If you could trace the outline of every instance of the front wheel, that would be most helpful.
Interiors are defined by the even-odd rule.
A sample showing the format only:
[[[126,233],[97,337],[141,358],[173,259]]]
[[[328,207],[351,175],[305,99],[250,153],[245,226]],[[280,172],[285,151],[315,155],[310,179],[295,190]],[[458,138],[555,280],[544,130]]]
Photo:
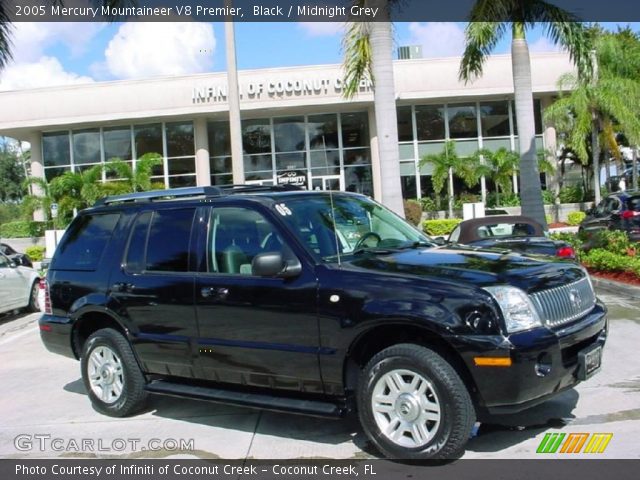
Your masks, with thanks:
[[[455,458],[462,453],[475,421],[475,411],[467,389],[457,373],[445,359],[430,349],[412,344],[398,344],[381,351],[370,360],[362,372],[358,390],[358,409],[361,424],[368,437],[386,457],[417,460]]]
[[[145,379],[138,365],[128,341],[120,333],[113,329],[106,328],[95,332],[86,340],[83,350],[81,361],[81,369],[84,385],[95,409],[102,413],[110,416],[119,417],[127,416],[141,409],[146,402]]]

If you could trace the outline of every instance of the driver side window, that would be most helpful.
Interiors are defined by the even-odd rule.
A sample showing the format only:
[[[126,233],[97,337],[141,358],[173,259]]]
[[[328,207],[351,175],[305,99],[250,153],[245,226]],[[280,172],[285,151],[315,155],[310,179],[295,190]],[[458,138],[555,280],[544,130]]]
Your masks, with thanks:
[[[0,268],[7,268],[9,267],[9,263],[8,259],[4,255],[0,254]]]

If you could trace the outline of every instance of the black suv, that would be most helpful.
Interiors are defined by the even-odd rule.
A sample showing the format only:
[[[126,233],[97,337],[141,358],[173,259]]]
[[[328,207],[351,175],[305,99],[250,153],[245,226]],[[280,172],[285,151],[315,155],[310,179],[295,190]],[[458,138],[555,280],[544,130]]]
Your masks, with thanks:
[[[386,457],[417,459],[455,457],[462,452],[476,419],[486,414],[523,410],[577,384],[599,370],[607,330],[606,309],[596,298],[587,272],[576,264],[539,257],[465,247],[439,247],[412,226],[373,200],[357,194],[301,191],[280,187],[231,186],[189,188],[110,197],[78,215],[66,232],[48,270],[46,312],[39,321],[42,340],[50,351],[80,359],[83,382],[96,410],[111,416],[124,416],[142,409],[148,393],[174,395],[317,416],[338,417],[356,409],[365,433]]]

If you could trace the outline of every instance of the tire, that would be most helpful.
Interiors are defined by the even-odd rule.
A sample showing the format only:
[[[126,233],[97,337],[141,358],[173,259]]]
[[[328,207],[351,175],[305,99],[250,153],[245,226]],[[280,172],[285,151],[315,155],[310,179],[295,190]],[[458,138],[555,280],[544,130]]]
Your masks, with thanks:
[[[28,312],[41,312],[39,301],[39,296],[40,284],[39,279],[33,282],[31,287],[29,301],[27,308]]]
[[[101,413],[115,417],[122,417],[130,415],[142,409],[146,403],[147,393],[144,388],[146,382],[143,374],[139,367],[129,343],[123,335],[113,329],[107,328],[96,331],[88,338],[83,347],[81,362],[81,370],[84,386],[95,409]]]
[[[456,458],[463,453],[475,421],[475,411],[468,390],[452,366],[438,354],[427,348],[412,344],[398,344],[385,349],[374,356],[362,371],[358,387],[357,402],[360,421],[365,433],[378,449],[388,458],[413,460],[444,459]],[[390,384],[396,385],[394,390]]]

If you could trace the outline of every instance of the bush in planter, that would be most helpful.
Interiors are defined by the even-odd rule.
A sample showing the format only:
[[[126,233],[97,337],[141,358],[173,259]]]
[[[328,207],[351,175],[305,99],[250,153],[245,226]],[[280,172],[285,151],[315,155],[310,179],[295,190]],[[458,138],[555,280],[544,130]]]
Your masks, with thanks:
[[[423,211],[426,212],[432,213],[437,212],[437,205],[435,200],[431,197],[422,197],[420,201],[421,205]]]
[[[404,209],[406,220],[414,225],[418,226],[420,223],[422,215],[422,207],[420,203],[415,200],[404,200]]]
[[[449,235],[453,230],[457,224],[462,221],[459,219],[438,219],[434,220],[426,220],[423,224],[423,228],[426,233],[431,236],[442,236]]]
[[[581,185],[577,184],[572,186],[565,186],[560,189],[558,197],[561,203],[579,203],[584,201],[584,193]]]
[[[606,272],[625,271],[629,265],[629,258],[623,255],[618,254],[602,248],[596,248],[581,256],[581,262],[586,266],[594,270]]]
[[[583,244],[583,240],[577,235],[573,233],[567,232],[558,232],[554,233],[551,233],[549,237],[553,240],[562,241],[566,242],[573,247],[577,255],[579,254]]]
[[[542,193],[543,199],[543,203],[546,205],[551,205],[555,203],[555,194],[553,191],[549,190],[543,190]]]
[[[3,224],[0,227],[0,238],[27,238],[44,236],[44,222],[28,221],[16,221]]]
[[[45,247],[41,246],[30,246],[25,249],[25,253],[30,257],[32,261],[38,262],[43,260],[45,251]]]
[[[588,242],[588,247],[591,249],[603,249],[615,254],[620,255],[627,256],[630,249],[635,247],[638,244],[632,244],[625,231],[600,230],[591,237]]]
[[[579,211],[569,212],[567,223],[572,226],[577,226],[583,221],[586,216],[585,212]]]

